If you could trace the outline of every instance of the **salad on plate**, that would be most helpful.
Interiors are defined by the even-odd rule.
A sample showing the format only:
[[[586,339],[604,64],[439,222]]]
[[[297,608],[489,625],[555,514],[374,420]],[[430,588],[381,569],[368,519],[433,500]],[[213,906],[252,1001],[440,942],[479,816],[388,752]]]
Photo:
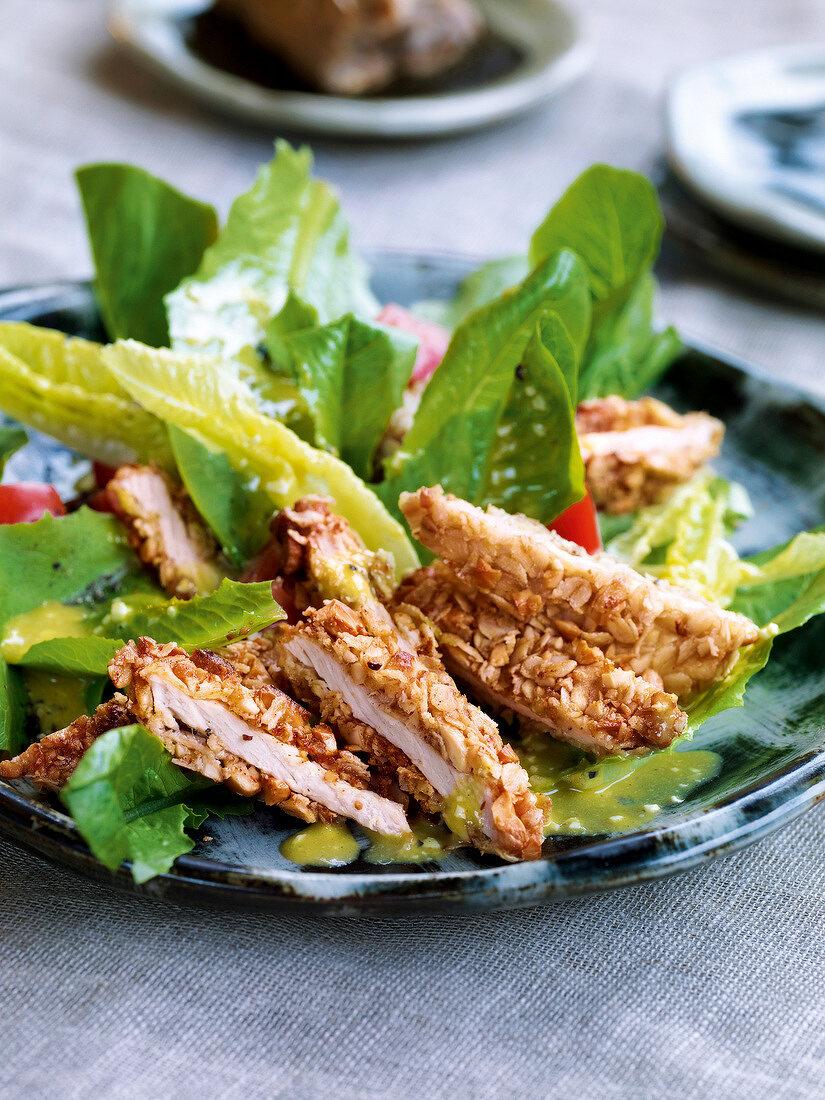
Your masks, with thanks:
[[[59,798],[96,857],[113,870],[127,860],[137,882],[168,870],[210,816],[247,813],[257,801],[297,820],[281,852],[297,865],[341,866],[363,854],[370,862],[433,863],[461,844],[506,861],[539,859],[545,836],[614,833],[642,826],[714,774],[719,757],[687,746],[702,722],[742,701],[748,682],[768,662],[773,639],[825,610],[825,531],[802,532],[783,545],[742,560],[728,540],[750,511],[746,492],[712,471],[725,425],[701,410],[679,413],[647,392],[682,352],[678,335],[655,321],[653,268],[663,227],[654,188],[636,173],[596,164],[571,184],[535,231],[524,254],[482,265],[449,301],[424,301],[411,310],[375,298],[333,189],[313,177],[310,151],[282,143],[220,227],[215,211],[135,166],[96,163],[77,172],[95,268],[97,301],[110,342],[104,345],[22,322],[0,321],[0,463],[27,445],[27,429],[46,434],[79,457],[74,496],[62,500],[53,486],[4,479],[0,495],[0,778]]]

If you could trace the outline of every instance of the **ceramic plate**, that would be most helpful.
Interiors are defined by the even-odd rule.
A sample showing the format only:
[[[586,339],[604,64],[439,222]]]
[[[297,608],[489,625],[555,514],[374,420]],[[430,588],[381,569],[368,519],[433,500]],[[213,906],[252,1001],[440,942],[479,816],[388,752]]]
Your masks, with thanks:
[[[210,11],[209,0],[113,0],[109,24],[114,37],[155,68],[208,104],[247,120],[275,128],[348,137],[413,139],[474,129],[517,115],[549,98],[584,72],[591,57],[572,12],[556,0],[479,0],[491,32],[461,67],[428,85],[398,87],[393,95],[351,98],[317,93],[301,85],[273,56],[252,44],[233,22]]]
[[[669,91],[667,109],[669,156],[674,171],[706,202],[731,220],[794,245],[825,251],[825,46],[820,43],[737,56],[691,69],[677,78]]]
[[[181,901],[271,909],[308,905],[335,914],[393,907],[407,911],[477,909],[528,905],[635,883],[683,870],[748,844],[787,823],[825,795],[825,680],[821,656],[825,649],[825,616],[778,640],[769,666],[751,683],[745,708],[720,715],[701,728],[691,748],[719,753],[719,772],[646,827],[612,837],[548,838],[541,861],[511,865],[462,848],[437,865],[375,867],[361,860],[334,871],[302,870],[282,857],[278,846],[295,828],[295,822],[263,807],[252,816],[207,822],[192,853],[179,859],[173,871],[137,888],[125,867],[115,877],[93,859],[58,803],[48,803],[29,789],[0,782],[0,832],[55,863],[122,888]],[[825,523],[825,408],[811,398],[711,352],[694,347],[671,370],[659,392],[680,409],[704,408],[727,422],[726,442],[717,469],[747,485],[756,514],[738,533],[736,543],[743,554],[779,543],[801,529]],[[371,256],[378,298],[409,304],[421,299],[447,297],[475,264],[467,259],[382,252]],[[61,284],[0,294],[0,316],[31,321],[92,338],[102,337],[93,296],[88,284]],[[52,480],[66,493],[79,472],[63,447],[38,437],[12,460],[11,477]]]

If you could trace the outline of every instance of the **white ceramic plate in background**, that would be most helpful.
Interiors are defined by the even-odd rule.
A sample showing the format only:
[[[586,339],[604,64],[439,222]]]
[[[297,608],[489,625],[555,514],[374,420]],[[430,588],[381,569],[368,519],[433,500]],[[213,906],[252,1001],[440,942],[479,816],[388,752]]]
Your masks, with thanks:
[[[509,74],[464,90],[392,97],[350,98],[303,91],[282,91],[269,88],[205,62],[191,50],[186,33],[186,23],[210,6],[209,0],[113,0],[108,26],[115,39],[201,100],[224,111],[261,124],[306,133],[323,133],[337,136],[406,139],[453,133],[485,126],[527,111],[552,96],[581,75],[589,65],[591,52],[570,9],[554,0],[478,0],[493,31],[518,49],[522,57]]]
[[[667,107],[669,158],[675,173],[712,208],[737,223],[796,246],[825,250],[825,43],[769,50],[735,57],[692,68],[677,78],[669,91]]]

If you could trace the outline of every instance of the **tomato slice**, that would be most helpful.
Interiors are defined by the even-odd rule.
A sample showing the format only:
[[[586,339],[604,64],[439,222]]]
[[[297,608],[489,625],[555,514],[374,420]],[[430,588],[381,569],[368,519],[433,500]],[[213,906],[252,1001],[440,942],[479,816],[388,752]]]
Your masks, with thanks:
[[[594,553],[602,549],[602,544],[596,510],[590,492],[586,490],[585,496],[579,501],[569,507],[547,526],[562,537],[579,545],[589,553]]]
[[[12,524],[37,521],[47,513],[56,516],[65,515],[65,508],[61,499],[53,486],[43,483],[23,483],[0,485],[0,524]]]

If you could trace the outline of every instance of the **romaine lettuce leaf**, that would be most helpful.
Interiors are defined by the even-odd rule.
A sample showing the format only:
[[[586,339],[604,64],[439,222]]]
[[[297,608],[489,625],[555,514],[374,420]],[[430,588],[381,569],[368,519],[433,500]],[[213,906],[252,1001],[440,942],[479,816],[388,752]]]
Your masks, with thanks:
[[[2,653],[19,666],[83,675],[106,674],[109,661],[124,642],[146,635],[161,643],[174,642],[185,648],[216,648],[273,624],[284,617],[283,611],[273,599],[270,582],[247,584],[224,579],[217,591],[188,600],[169,599],[158,595],[139,595],[113,600],[88,612],[78,636],[46,638],[41,630],[40,640],[21,652],[22,647],[13,648],[14,657],[9,656],[10,648],[7,644]]]
[[[31,646],[14,661],[15,665],[20,667],[80,676],[105,676],[111,659],[124,642],[119,639],[91,635],[79,637],[60,637],[39,641]]]
[[[417,315],[440,324],[452,331],[473,312],[497,298],[506,290],[522,282],[530,272],[526,256],[514,256],[487,262],[463,280],[456,295],[451,301],[429,300],[418,303],[413,307],[413,312]]]
[[[167,430],[181,479],[198,512],[214,533],[230,561],[239,569],[258,552],[268,537],[268,525],[273,513],[272,500],[260,489],[257,479],[242,475],[232,467],[224,454],[208,447],[192,434],[169,424]]]
[[[648,272],[643,272],[632,286],[627,300],[608,313],[594,329],[593,337],[581,372],[580,385],[583,398],[594,398],[615,394],[631,398],[651,387],[684,349],[680,339],[672,325],[660,331],[654,327],[655,278]]]
[[[207,247],[214,242],[218,228],[217,215],[213,207],[186,196],[167,183],[140,168],[125,164],[102,163],[83,166],[75,174],[83,205],[96,273],[96,294],[109,338],[133,338],[155,346],[167,345],[169,337],[164,297],[197,268]]]
[[[130,341],[117,343],[105,350],[106,364],[140,405],[183,430],[194,432],[208,445],[224,453],[232,466],[243,474],[259,478],[261,487],[279,509],[306,494],[319,493],[330,496],[370,549],[385,549],[393,554],[399,575],[416,566],[418,560],[400,524],[389,515],[373,492],[341,460],[310,447],[286,427],[259,411],[248,388],[218,367],[212,357],[157,350]]]
[[[199,824],[204,816],[198,804],[203,790],[212,786],[199,777],[191,777],[177,767],[159,739],[138,724],[109,731],[96,740],[84,755],[60,796],[94,855],[112,871],[129,859],[133,878],[139,883],[168,870],[178,856],[191,850],[194,844],[185,831],[186,825]]]
[[[757,642],[740,650],[739,657],[730,672],[723,679],[712,684],[701,692],[696,694],[683,705],[688,717],[688,736],[692,735],[708,719],[726,710],[742,706],[749,681],[768,663],[774,637],[766,632]]]
[[[14,427],[6,427],[0,426],[0,479],[2,477],[6,462],[9,458],[27,443],[28,437],[26,433],[22,428]]]
[[[412,426],[398,451],[386,463],[387,481],[380,486],[381,497],[393,508],[401,491],[435,483],[477,504],[495,500],[512,504],[516,497],[529,514],[546,521],[555,517],[573,491],[581,495],[578,449],[571,434],[574,413],[565,374],[575,375],[575,362],[588,333],[590,302],[586,272],[575,254],[563,251],[541,264],[521,285],[470,316],[456,331],[443,361],[427,386]],[[525,369],[525,353],[532,340],[546,332],[548,346],[532,345],[530,369]],[[542,436],[541,424],[551,407],[554,411],[553,431]],[[530,470],[523,477],[516,463],[526,462]]]
[[[784,545],[743,560],[743,569],[732,605],[733,609],[747,616],[761,626],[773,623],[780,634],[798,628],[815,615],[825,612],[825,527],[798,534]]]
[[[25,704],[25,693],[19,672],[8,665],[0,655],[0,752],[18,753],[25,743],[24,730]]]
[[[315,428],[315,445],[341,457],[364,480],[371,480],[375,452],[392,414],[400,406],[405,387],[412,374],[416,353],[416,343],[402,334],[389,332],[361,322],[349,314],[326,325],[294,332],[283,339],[291,357],[292,369]]]
[[[283,308],[290,289],[317,312],[322,324],[349,312],[369,320],[379,309],[370,291],[362,262],[349,249],[349,230],[331,187],[311,177],[312,155],[309,149],[293,150],[285,141],[277,141],[275,158],[261,169],[250,191],[237,198],[215,243],[206,252],[197,271],[166,298],[173,347],[178,350],[213,353],[242,361],[255,370],[260,364],[259,348],[271,319]]]
[[[680,586],[687,587],[724,606],[729,605],[741,581],[743,570],[738,556],[728,539],[737,526],[752,513],[745,489],[703,470],[688,482],[677,487],[663,503],[642,509],[635,517],[630,527],[607,544],[608,552],[626,561],[634,567]]]
[[[639,173],[596,163],[580,175],[557,201],[532,237],[529,250],[529,263],[534,267],[561,249],[573,250],[584,263],[595,303],[594,321],[599,321],[616,301],[626,301],[632,287],[640,275],[649,270],[658,253],[664,223],[654,185]]]
[[[0,626],[16,616],[38,607],[47,600],[76,601],[92,586],[100,586],[102,578],[108,578],[112,587],[120,587],[129,574],[141,572],[141,567],[127,540],[122,527],[113,517],[82,508],[75,512],[58,518],[47,515],[37,522],[0,526]]]
[[[583,362],[580,380],[580,400],[613,393],[633,398],[652,384],[681,351],[681,344],[673,328],[658,333],[652,325],[656,283],[650,271],[659,249],[664,223],[655,189],[648,179],[634,172],[597,163],[583,173],[558,200],[532,238],[528,257],[533,265],[560,248],[570,248],[583,260],[588,272],[593,301],[592,331]]]
[[[100,345],[20,322],[0,322],[0,411],[47,434],[82,454],[110,465],[139,461],[154,462],[164,468],[173,470],[173,461],[163,425],[132,401],[105,367]]]

